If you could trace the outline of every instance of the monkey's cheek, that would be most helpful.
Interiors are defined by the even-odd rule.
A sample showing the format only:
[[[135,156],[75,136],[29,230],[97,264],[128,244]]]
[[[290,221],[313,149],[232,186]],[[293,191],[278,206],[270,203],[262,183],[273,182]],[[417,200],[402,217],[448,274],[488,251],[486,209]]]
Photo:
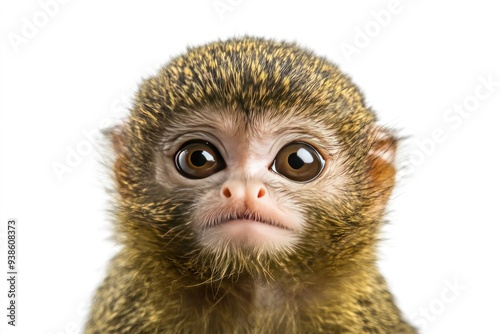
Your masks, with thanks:
[[[291,250],[298,243],[299,237],[296,231],[281,228],[258,222],[247,220],[233,220],[204,230],[200,232],[200,242],[204,247],[218,251],[222,250],[246,248],[256,249],[261,252],[270,253]]]

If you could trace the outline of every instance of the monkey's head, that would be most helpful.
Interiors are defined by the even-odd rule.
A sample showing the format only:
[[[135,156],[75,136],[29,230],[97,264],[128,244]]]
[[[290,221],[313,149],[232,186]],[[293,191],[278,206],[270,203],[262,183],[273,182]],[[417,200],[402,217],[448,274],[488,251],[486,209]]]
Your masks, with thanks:
[[[393,159],[396,141],[390,133],[377,125],[374,113],[365,105],[362,94],[332,63],[294,44],[251,38],[243,38],[214,43],[191,49],[171,61],[154,77],[148,79],[141,85],[130,116],[124,124],[112,130],[111,135],[117,157],[114,166],[118,199],[118,234],[122,243],[176,266],[183,272],[190,271],[213,280],[238,274],[263,275],[293,274],[297,266],[341,266],[358,258],[370,259],[386,202],[394,183]]]

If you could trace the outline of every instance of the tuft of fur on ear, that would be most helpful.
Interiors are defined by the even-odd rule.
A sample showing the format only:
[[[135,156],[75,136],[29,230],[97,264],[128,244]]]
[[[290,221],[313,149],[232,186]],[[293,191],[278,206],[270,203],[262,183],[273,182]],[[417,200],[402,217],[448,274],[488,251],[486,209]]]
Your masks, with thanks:
[[[118,124],[113,126],[102,131],[102,132],[112,145],[113,150],[117,156],[124,152],[125,148],[124,141],[124,130],[125,124]]]
[[[118,192],[122,198],[125,198],[127,193],[128,187],[128,183],[124,180],[128,174],[127,166],[125,162],[127,153],[127,147],[125,144],[125,129],[126,123],[122,124],[116,125],[103,131],[104,135],[107,137],[111,144],[113,150],[115,154],[113,167],[114,175]]]
[[[379,125],[375,124],[371,131],[372,142],[368,154],[370,189],[373,195],[373,200],[370,211],[375,217],[380,218],[383,213],[388,200],[395,183],[395,177],[396,171],[395,166],[397,145],[398,141],[395,135],[389,130]]]

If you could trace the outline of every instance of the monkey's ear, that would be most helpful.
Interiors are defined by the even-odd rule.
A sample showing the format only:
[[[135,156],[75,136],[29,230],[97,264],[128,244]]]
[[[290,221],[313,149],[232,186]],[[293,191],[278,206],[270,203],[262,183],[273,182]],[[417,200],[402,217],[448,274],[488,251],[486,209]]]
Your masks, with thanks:
[[[117,189],[119,194],[124,198],[128,197],[127,193],[128,187],[129,182],[127,182],[126,177],[128,175],[127,166],[127,147],[125,141],[125,130],[126,124],[119,124],[107,129],[103,131],[104,134],[108,139],[112,146],[114,153],[114,157],[113,170],[115,178]]]
[[[394,166],[395,162],[395,158],[397,145],[397,140],[395,135],[389,130],[380,126],[376,124],[372,126],[371,133],[372,141],[369,153],[369,158],[373,160],[381,160],[387,164]]]
[[[395,166],[397,143],[397,138],[391,131],[378,125],[374,125],[371,130],[371,145],[368,154],[369,173],[370,183],[369,190],[372,203],[370,212],[378,218],[383,214],[385,207],[395,183]]]
[[[125,124],[118,124],[104,130],[103,131],[104,136],[108,139],[112,146],[113,150],[115,153],[117,157],[123,154],[125,150],[124,136],[124,132]]]

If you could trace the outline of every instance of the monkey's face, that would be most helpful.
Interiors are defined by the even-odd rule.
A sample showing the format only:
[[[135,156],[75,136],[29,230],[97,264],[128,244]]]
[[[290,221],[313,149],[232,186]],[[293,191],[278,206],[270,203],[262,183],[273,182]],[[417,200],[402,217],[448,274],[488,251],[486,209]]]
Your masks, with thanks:
[[[306,227],[309,223],[307,215],[310,207],[326,201],[333,205],[341,196],[345,181],[342,165],[344,158],[338,147],[334,132],[319,121],[302,122],[304,114],[296,111],[280,114],[264,111],[245,115],[241,110],[226,110],[194,111],[180,123],[174,120],[170,123],[161,147],[156,156],[156,180],[167,189],[175,189],[175,193],[189,203],[185,218],[200,245],[213,252],[245,252],[254,254],[292,252],[306,233]]]
[[[117,156],[115,172],[120,197],[121,233],[133,246],[168,254],[180,266],[209,268],[221,278],[244,270],[266,272],[273,266],[283,270],[305,261],[308,265],[321,254],[330,257],[329,263],[337,262],[374,243],[378,222],[393,184],[394,170],[392,166],[395,141],[388,132],[375,125],[375,115],[365,106],[361,93],[333,64],[295,45],[257,39],[243,38],[195,48],[175,59],[142,85],[129,120],[112,135]]]

